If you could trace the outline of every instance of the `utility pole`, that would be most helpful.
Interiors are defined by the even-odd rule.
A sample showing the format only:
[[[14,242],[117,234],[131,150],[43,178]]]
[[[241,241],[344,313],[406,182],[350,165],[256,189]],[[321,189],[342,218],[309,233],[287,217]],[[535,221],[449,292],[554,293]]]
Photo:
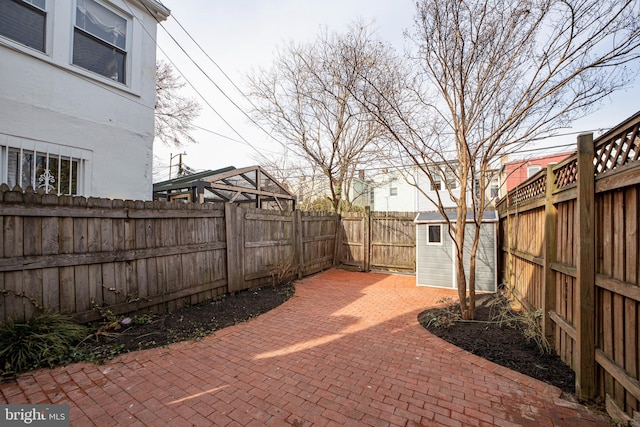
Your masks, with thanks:
[[[187,153],[185,152],[181,153],[179,153],[175,155],[174,156],[171,152],[170,155],[169,175],[169,179],[173,178],[172,177],[172,162],[175,157],[179,156],[178,173],[177,175],[178,177],[182,175],[184,171],[183,169],[183,165],[182,156],[185,155],[186,157]]]

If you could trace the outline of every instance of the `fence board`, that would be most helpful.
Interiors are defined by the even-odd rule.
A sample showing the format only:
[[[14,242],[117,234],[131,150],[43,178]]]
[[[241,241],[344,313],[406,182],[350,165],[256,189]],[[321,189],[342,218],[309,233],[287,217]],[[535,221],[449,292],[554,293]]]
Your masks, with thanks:
[[[632,285],[634,289],[638,290],[637,274],[638,266],[638,200],[636,188],[627,188],[625,191],[625,258],[624,262],[625,270],[625,275],[624,279],[628,284]],[[631,378],[638,378],[638,363],[637,356],[640,349],[636,337],[638,329],[638,306],[637,301],[629,298],[625,298],[624,317],[625,321],[624,352],[624,368]],[[631,413],[638,410],[638,399],[631,393],[626,393],[625,406],[625,410]]]
[[[370,264],[372,269],[382,269],[415,272],[416,266],[416,227],[413,221],[416,215],[414,212],[404,213],[396,212],[390,213],[375,212],[371,214],[371,257]]]
[[[336,265],[336,246],[343,243],[350,247],[352,235],[339,241],[340,224],[338,215],[319,213],[297,213],[299,220],[295,221],[292,214],[254,209],[244,210],[230,204],[226,213],[218,206],[125,201],[48,196],[41,207],[25,204],[21,193],[16,193],[8,205],[5,197],[0,215],[0,236],[3,242],[0,248],[0,289],[4,290],[1,303],[0,322],[10,318],[22,319],[36,314],[38,306],[48,311],[59,311],[75,314],[80,321],[100,319],[100,311],[110,310],[115,314],[129,313],[142,308],[153,310],[172,309],[227,293],[271,282],[278,270],[295,261],[304,276]],[[401,252],[414,250],[412,213],[395,219],[390,215],[380,217],[381,234],[371,247],[371,257],[387,258],[390,268],[410,267],[412,257]],[[364,244],[369,231],[354,228],[351,233]],[[241,277],[236,288],[230,285],[234,273]],[[363,220],[353,214],[353,221],[362,224]],[[386,235],[395,240],[386,243]]]
[[[539,207],[537,192],[541,184],[535,178],[523,186],[534,190],[511,194],[497,204],[500,214],[502,277],[514,288],[516,279],[528,279],[530,287],[539,288],[538,277],[523,260],[534,260],[536,245],[528,243],[554,232],[556,259],[542,258],[548,267],[547,277],[556,287],[552,296],[548,291],[545,299],[554,298],[556,310],[549,316],[557,353],[577,371],[579,394],[585,382],[604,398],[608,393],[613,404],[621,408],[631,416],[639,409],[640,371],[640,263],[638,225],[640,210],[640,112],[608,133],[593,141],[589,135],[579,137],[579,157],[575,155],[547,169],[546,183],[555,187],[546,189],[548,200],[543,211],[546,216],[544,223],[527,218]],[[539,305],[538,292],[525,296],[536,309]],[[523,227],[532,227],[531,236],[523,232]],[[588,212],[593,212],[593,224],[589,223]],[[555,216],[555,225],[547,222]],[[596,336],[595,345],[588,343]],[[521,271],[510,271],[513,266]]]
[[[364,224],[365,219],[364,215],[353,213],[345,213],[342,217],[341,225],[342,229],[340,241],[340,255],[339,260],[342,265],[355,267],[361,270],[365,270],[365,252],[364,248],[365,242],[365,229],[369,229]]]

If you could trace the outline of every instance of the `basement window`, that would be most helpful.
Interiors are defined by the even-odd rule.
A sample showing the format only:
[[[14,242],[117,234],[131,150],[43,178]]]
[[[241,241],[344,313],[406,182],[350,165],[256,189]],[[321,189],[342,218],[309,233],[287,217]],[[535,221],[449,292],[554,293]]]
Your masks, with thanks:
[[[69,195],[78,195],[78,178],[82,171],[83,163],[80,159],[40,152],[12,148],[8,148],[7,155],[7,184],[11,189],[16,185],[21,187],[23,191],[29,186],[36,190],[43,189],[46,194]]]

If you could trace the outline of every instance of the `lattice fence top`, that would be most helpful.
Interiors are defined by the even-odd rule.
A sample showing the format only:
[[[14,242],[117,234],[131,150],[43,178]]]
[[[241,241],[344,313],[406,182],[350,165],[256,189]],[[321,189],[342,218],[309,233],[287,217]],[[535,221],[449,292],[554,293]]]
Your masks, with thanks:
[[[632,162],[638,161],[640,154],[640,135],[639,130],[640,124],[640,120],[636,119],[621,130],[611,132],[598,139],[595,148],[595,156],[594,163],[596,176],[608,171],[612,170]]]
[[[516,188],[508,194],[508,200],[510,207],[524,202],[531,199],[545,196],[547,179],[546,173],[539,173],[536,178],[522,186]]]
[[[554,185],[556,189],[561,189],[576,183],[578,174],[577,167],[577,156],[573,155],[572,157],[562,162],[558,167],[553,169],[554,177]]]

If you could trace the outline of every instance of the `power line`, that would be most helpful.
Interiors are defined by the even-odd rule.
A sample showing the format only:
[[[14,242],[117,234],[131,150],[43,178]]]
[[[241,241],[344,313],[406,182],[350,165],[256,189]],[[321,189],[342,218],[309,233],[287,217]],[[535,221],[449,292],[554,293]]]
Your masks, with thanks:
[[[236,84],[221,67],[193,37],[190,33],[180,22],[175,15],[171,14],[173,19],[189,38],[200,50],[216,67],[231,84],[249,103],[254,109],[259,110],[257,106],[252,101]],[[286,149],[286,146],[280,141],[274,137],[271,133],[267,131],[249,115],[232,101],[226,94],[225,92],[216,85],[216,86],[232,103],[237,108],[253,123],[267,135]],[[161,23],[162,27],[177,44],[175,40]]]
[[[195,92],[214,113],[240,138],[242,142],[252,148],[259,155],[266,159],[262,153],[239,133],[213,106],[186,76],[157,42],[157,41],[140,20],[132,11],[130,6],[125,1],[125,3],[131,14],[140,24],[144,30],[156,46]],[[165,31],[187,56],[203,73],[217,88],[218,86],[191,57],[164,27],[159,19],[152,13],[144,2],[140,3],[154,19]]]

